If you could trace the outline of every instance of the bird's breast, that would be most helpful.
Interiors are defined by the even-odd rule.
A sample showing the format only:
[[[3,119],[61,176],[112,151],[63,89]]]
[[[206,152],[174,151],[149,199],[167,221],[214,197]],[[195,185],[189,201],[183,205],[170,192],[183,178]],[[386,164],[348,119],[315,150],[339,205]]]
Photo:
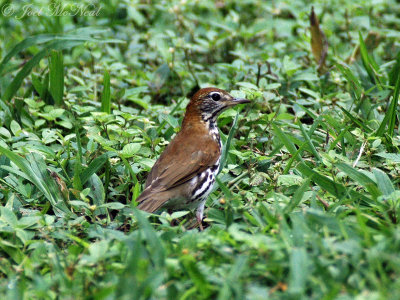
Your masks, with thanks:
[[[219,133],[218,128],[215,124],[211,124],[210,126],[209,124],[209,134],[211,135],[212,139],[218,143],[220,150],[220,154],[222,151],[222,143],[220,138],[220,134]]]
[[[207,198],[207,197],[212,190],[215,183],[215,178],[218,172],[219,168],[220,159],[218,159],[214,165],[204,171],[193,178],[190,183],[192,191],[191,193],[190,202],[200,202]]]

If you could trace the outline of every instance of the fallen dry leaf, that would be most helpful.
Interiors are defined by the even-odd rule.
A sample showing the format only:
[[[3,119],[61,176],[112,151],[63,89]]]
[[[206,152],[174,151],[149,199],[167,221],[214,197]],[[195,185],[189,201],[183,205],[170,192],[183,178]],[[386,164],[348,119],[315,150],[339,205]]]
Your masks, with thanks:
[[[310,19],[311,41],[311,47],[315,60],[318,64],[318,71],[321,73],[324,67],[328,49],[328,43],[325,35],[320,28],[318,19],[314,12],[314,8],[312,6],[311,10]]]

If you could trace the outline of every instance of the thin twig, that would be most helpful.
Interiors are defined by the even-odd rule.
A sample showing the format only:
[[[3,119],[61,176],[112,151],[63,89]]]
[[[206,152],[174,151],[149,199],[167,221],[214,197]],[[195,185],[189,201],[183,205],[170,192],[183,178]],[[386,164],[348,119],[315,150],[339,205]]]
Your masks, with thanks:
[[[259,62],[257,65],[258,69],[257,74],[257,78],[256,83],[257,87],[259,87],[259,83],[261,75],[261,68],[262,64]]]
[[[313,187],[311,185],[311,190],[315,192],[315,194],[316,198],[320,201],[325,208],[325,209],[329,209],[329,204],[319,196]]]
[[[317,199],[321,202],[326,209],[329,209],[329,204],[318,195],[316,195]]]
[[[190,63],[188,50],[185,47],[184,49],[185,59],[189,73],[190,73],[195,81],[197,86],[199,86],[199,82],[192,68]]]
[[[365,141],[361,146],[360,149],[359,153],[357,158],[353,164],[353,168],[357,165],[361,157],[365,147],[366,143]]]
[[[330,137],[328,129],[326,132],[325,147],[327,147],[329,142]]]
[[[267,154],[263,152],[255,147],[253,148],[246,145],[243,145],[242,147],[247,150],[249,150],[257,154],[259,154],[263,156],[264,156]]]

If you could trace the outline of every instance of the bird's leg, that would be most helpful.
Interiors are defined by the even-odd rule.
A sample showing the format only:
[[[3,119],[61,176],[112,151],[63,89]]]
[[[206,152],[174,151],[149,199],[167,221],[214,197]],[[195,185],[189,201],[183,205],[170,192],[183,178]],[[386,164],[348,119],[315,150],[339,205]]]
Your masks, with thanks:
[[[205,200],[203,200],[199,206],[196,212],[196,218],[201,232],[202,230],[203,232],[203,227],[202,222],[204,210],[205,204]]]
[[[202,231],[204,230],[202,223],[202,218],[201,217],[199,218],[196,214],[196,218],[201,232]]]

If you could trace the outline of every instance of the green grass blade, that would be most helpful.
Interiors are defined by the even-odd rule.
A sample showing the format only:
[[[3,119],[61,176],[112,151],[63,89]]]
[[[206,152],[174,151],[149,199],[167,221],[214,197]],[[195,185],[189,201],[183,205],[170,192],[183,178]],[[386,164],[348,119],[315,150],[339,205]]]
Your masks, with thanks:
[[[334,141],[330,144],[329,151],[334,149],[337,144],[343,139],[346,133],[348,133],[349,129],[353,126],[352,125],[348,125],[348,126],[341,130],[340,134],[337,137]]]
[[[94,174],[107,162],[108,158],[108,154],[102,154],[102,155],[96,158],[90,163],[88,167],[83,170],[81,175],[80,177],[81,185],[83,185],[88,181],[90,177]]]
[[[176,110],[180,108],[181,105],[186,98],[185,97],[181,97],[174,107],[170,112],[170,113],[168,114],[172,116]],[[162,130],[168,122],[164,119],[160,125],[158,126],[157,130],[157,134],[160,135]]]
[[[372,131],[369,127],[364,124],[364,122],[356,118],[348,111],[339,105],[338,106],[342,111],[353,123],[357,125],[364,130],[369,133],[369,132],[373,132]]]
[[[300,163],[296,168],[303,175],[307,177],[311,177],[312,176],[314,182],[316,183],[325,190],[339,199],[345,196],[347,193],[346,189],[340,184],[336,183],[327,177],[320,174],[309,167],[304,163]]]
[[[339,199],[343,198],[347,195],[355,199],[361,199],[367,203],[371,203],[371,199],[370,199],[362,194],[357,192],[350,189],[347,189],[342,185],[320,174],[309,167],[304,163],[300,163],[296,168],[303,176],[308,177],[312,177],[313,181],[317,184],[322,188]]]
[[[312,177],[310,177],[305,180],[302,185],[297,188],[291,200],[288,205],[284,208],[284,212],[287,214],[291,213],[297,206],[301,201],[303,197],[304,194],[309,186],[312,179]]]
[[[29,60],[17,74],[11,83],[6,89],[3,95],[3,99],[8,102],[15,94],[20,87],[24,78],[28,76],[32,69],[34,67],[39,63],[41,59],[45,57],[47,53],[47,49],[46,49],[37,53],[33,58]]]
[[[290,256],[290,263],[289,286],[289,290],[293,295],[297,295],[300,299],[306,288],[306,282],[308,266],[308,256],[306,251],[304,247],[297,247],[292,249]]]
[[[23,81],[30,73],[33,67],[35,67],[41,60],[43,58],[47,55],[50,49],[60,50],[76,46],[84,42],[80,41],[57,41],[52,43],[44,49],[39,52],[30,59],[18,73],[11,83],[7,88],[3,96],[3,100],[8,101],[14,96],[20,87]]]
[[[393,96],[389,111],[389,118],[388,133],[391,138],[394,134],[394,131],[396,119],[396,117],[398,113],[397,109],[400,89],[400,67],[397,71],[397,77]]]
[[[388,127],[387,134],[392,137],[394,133],[394,130],[397,112],[396,108],[397,108],[400,89],[400,65],[399,63],[398,68],[398,69],[393,72],[393,78],[395,78],[395,86],[391,102],[383,120],[382,121],[378,129],[375,134],[378,136],[383,136],[385,132],[386,124],[389,123]],[[400,58],[399,56],[398,61]]]
[[[206,279],[206,275],[198,268],[197,263],[194,257],[189,255],[187,256],[182,256],[181,259],[181,264],[183,265],[184,269],[188,274],[191,280],[197,289],[197,292],[201,294],[203,299],[209,299],[210,290]]]
[[[289,152],[293,155],[295,155],[297,151],[297,150],[295,146],[290,140],[287,136],[281,129],[280,127],[275,124],[272,124],[272,127],[276,135],[281,141],[285,146]],[[296,160],[302,161],[302,158],[300,157]]]
[[[34,176],[36,176],[38,180],[42,183],[43,188],[46,192],[44,193],[48,200],[52,199],[53,202],[52,205],[57,208],[61,207],[66,208],[66,206],[64,202],[64,198],[55,180],[51,178],[45,162],[41,156],[35,153],[31,153],[26,156],[26,158],[30,165]],[[69,210],[66,211],[69,212]]]
[[[365,187],[368,191],[373,197],[375,199],[381,195],[381,192],[377,189],[377,184],[366,175],[358,171],[354,168],[344,163],[338,163],[335,165],[339,168],[338,169],[345,173],[351,178],[358,183]]]
[[[349,194],[349,195],[358,199],[361,199],[369,203],[371,200],[367,197],[357,192],[351,190],[347,190],[342,184],[336,183],[327,177],[320,174],[309,167],[304,163],[301,157],[296,160],[301,161],[296,168],[303,176],[308,178],[312,177],[314,182],[322,188],[339,199],[340,199]],[[287,136],[276,124],[272,124],[273,129],[275,133],[281,141],[286,147],[292,155],[297,155],[297,149]]]
[[[101,99],[101,111],[110,114],[111,112],[111,99],[110,80],[110,76],[107,70],[104,71],[103,80],[103,91]]]
[[[157,267],[162,267],[165,263],[165,251],[161,241],[156,232],[145,217],[144,217],[142,212],[134,208],[133,207],[134,214],[136,218],[139,225],[140,230],[142,230],[146,238],[146,241],[149,246],[149,250],[152,254],[152,260]]]
[[[24,50],[32,46],[35,46],[56,41],[66,42],[69,41],[78,41],[81,43],[89,42],[102,43],[123,43],[124,41],[116,39],[99,39],[91,37],[96,34],[104,33],[108,30],[100,29],[96,29],[92,27],[87,27],[81,29],[72,31],[68,34],[62,36],[53,34],[45,34],[32,36],[25,39],[16,45],[6,55],[3,59],[0,64],[0,76],[5,74],[3,74],[5,67],[10,60],[19,53]]]
[[[44,99],[45,92],[47,91],[47,86],[44,85],[44,83],[42,83],[39,77],[32,73],[31,76],[32,84],[34,88],[39,95],[41,99]]]
[[[352,95],[353,97],[357,102],[358,103],[361,98],[361,95],[363,91],[363,89],[359,80],[353,73],[349,67],[343,64],[337,64],[336,66],[342,74],[345,77],[351,88]]]
[[[221,189],[225,197],[229,199],[232,198],[232,194],[228,187],[217,177],[215,178],[216,182]]]
[[[391,70],[389,74],[389,85],[391,86],[395,86],[397,79],[399,75],[400,63],[400,50],[397,54],[396,58],[396,62],[395,64]]]
[[[375,75],[378,73],[378,68],[379,68],[376,63],[373,59],[368,53],[367,48],[363,39],[363,38],[360,31],[359,33],[360,53],[364,67],[368,74],[372,82],[374,82],[379,83],[379,79],[380,78]]]
[[[298,149],[292,156],[288,162],[282,174],[288,174],[290,169],[292,165],[295,160],[298,160],[298,158],[301,154],[304,149],[305,149],[306,143],[303,143]],[[300,158],[301,160],[301,157]]]
[[[305,140],[312,152],[314,156],[318,161],[319,162],[323,161],[322,160],[316,149],[311,140],[309,136],[301,122],[298,122],[298,124],[301,130],[303,136]]]
[[[6,65],[11,59],[13,57],[23,50],[32,46],[37,45],[48,42],[52,40],[56,37],[54,34],[42,34],[44,35],[40,35],[29,37],[25,39],[21,42],[16,45],[10,52],[8,52],[1,62],[0,65],[0,75],[4,75],[2,74]]]
[[[0,153],[4,154],[7,157],[24,173],[26,178],[31,182],[43,193],[46,198],[51,204],[55,212],[58,216],[70,215],[71,213],[63,201],[62,195],[53,179],[49,175],[43,160],[38,154],[34,155],[32,154],[28,155],[29,160],[25,159],[9,150],[0,146]]]
[[[242,276],[248,265],[248,257],[242,254],[238,256],[228,275],[225,279],[222,289],[220,289],[217,300],[223,300],[232,298],[232,296],[236,296],[237,299],[242,299],[244,294],[242,285],[237,283]]]
[[[137,277],[140,272],[139,262],[141,261],[141,256],[144,251],[142,250],[144,247],[142,244],[141,231],[132,242],[133,245],[129,247],[129,258],[126,263],[127,267],[124,271],[119,277],[118,284],[116,287],[116,291],[115,293],[116,299],[122,299],[132,297],[133,299],[138,298],[141,296],[139,292],[140,288],[140,285]]]
[[[76,154],[74,167],[73,186],[74,189],[80,191],[82,190],[81,174],[82,166],[82,159],[83,157],[82,148],[80,136],[79,127],[77,123],[75,126],[76,144],[77,142],[78,153]]]
[[[234,119],[232,126],[230,130],[225,144],[222,151],[220,165],[218,173],[223,169],[226,163],[228,154],[230,147],[231,141],[233,136],[236,131],[238,124],[239,113],[237,113]]]
[[[35,67],[40,61],[40,60],[46,56],[50,50],[61,50],[73,47],[90,41],[98,43],[117,42],[122,42],[118,40],[109,39],[105,39],[101,40],[88,37],[80,36],[73,36],[63,36],[54,38],[52,42],[48,43],[43,49],[31,58],[17,74],[15,78],[7,88],[3,96],[3,100],[8,101],[13,97],[21,85],[24,78],[28,76],[34,66]],[[12,54],[14,55],[17,53],[13,50]],[[3,62],[7,64],[7,61]]]
[[[63,103],[64,85],[64,75],[63,56],[61,51],[52,50],[51,52],[49,70],[50,89],[50,93],[52,96],[56,105],[60,107]]]

